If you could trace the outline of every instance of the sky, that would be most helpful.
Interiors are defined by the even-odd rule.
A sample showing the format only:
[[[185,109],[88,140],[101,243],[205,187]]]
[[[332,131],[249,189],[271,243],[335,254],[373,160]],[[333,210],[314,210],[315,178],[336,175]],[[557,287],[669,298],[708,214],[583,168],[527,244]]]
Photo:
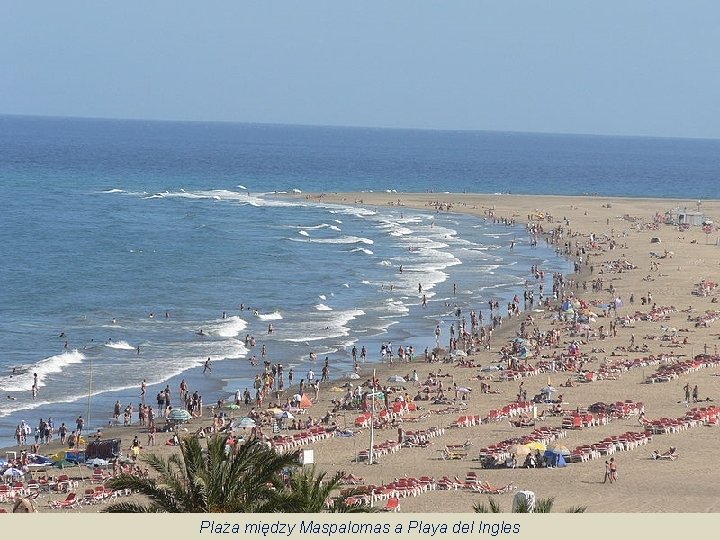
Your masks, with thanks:
[[[388,0],[220,1],[19,1],[0,0],[0,114],[69,116],[465,130],[485,130],[720,138],[720,72],[717,55],[720,50],[720,2],[645,0],[459,1]]]

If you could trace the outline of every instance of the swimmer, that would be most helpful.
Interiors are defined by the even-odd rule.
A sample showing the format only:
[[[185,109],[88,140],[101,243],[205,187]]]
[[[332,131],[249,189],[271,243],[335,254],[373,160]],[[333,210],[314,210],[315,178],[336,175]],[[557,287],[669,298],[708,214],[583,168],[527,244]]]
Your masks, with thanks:
[[[117,324],[117,322],[115,318],[114,317],[111,321],[112,324]]]
[[[66,336],[64,332],[62,332],[59,334],[59,338],[65,338]]]
[[[169,318],[169,312],[167,311],[165,311],[165,318]]]
[[[200,329],[197,333],[197,335],[202,336],[206,335],[205,334],[205,331],[204,333],[203,329]]]
[[[16,400],[17,398],[13,396],[9,395],[7,395],[7,399],[10,400]]]
[[[152,318],[150,319],[154,318],[154,313],[151,312],[149,315],[149,318]]]

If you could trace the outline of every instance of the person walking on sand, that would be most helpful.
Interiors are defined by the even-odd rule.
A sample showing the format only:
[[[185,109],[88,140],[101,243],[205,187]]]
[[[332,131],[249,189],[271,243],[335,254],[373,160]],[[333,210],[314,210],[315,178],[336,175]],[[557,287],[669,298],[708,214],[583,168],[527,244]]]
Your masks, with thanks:
[[[608,481],[612,482],[610,472],[610,466],[609,461],[605,460],[605,472],[604,479],[602,483],[604,484],[608,482]]]
[[[605,462],[606,466],[605,477],[603,483],[610,482],[608,483],[613,483],[617,481],[617,466],[615,462],[614,458],[610,458],[610,460]]]

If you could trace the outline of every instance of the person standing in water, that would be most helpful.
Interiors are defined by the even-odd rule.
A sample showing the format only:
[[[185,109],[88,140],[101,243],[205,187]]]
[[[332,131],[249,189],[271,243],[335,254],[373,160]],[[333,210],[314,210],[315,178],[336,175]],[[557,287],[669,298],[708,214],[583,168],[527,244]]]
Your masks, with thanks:
[[[208,357],[204,365],[203,374],[204,374],[209,371],[210,372],[212,372],[211,361],[210,357]]]

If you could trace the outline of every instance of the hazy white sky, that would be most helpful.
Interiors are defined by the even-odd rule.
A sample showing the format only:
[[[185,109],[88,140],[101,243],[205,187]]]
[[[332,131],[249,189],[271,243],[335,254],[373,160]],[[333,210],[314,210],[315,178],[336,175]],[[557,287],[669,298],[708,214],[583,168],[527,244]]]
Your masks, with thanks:
[[[450,1],[212,1],[0,1],[0,113],[19,114],[461,129],[651,135],[689,137],[720,137],[720,1],[616,1]]]

